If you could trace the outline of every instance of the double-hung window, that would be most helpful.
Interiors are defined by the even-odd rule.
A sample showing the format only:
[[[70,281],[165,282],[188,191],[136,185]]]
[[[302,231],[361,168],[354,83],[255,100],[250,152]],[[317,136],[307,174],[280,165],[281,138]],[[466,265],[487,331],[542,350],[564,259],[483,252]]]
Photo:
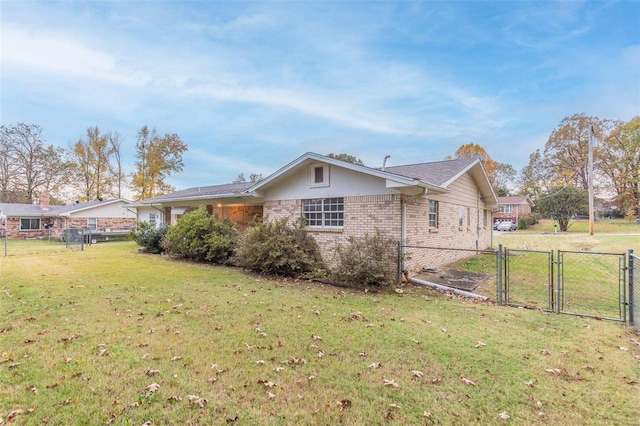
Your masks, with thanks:
[[[157,222],[156,213],[149,213],[149,222],[148,220],[149,225],[153,228],[156,228]]]
[[[429,200],[429,228],[437,228],[438,226],[438,202],[433,200]]]
[[[88,218],[87,221],[87,227],[88,229],[93,231],[97,230],[98,225],[98,221],[97,218]]]
[[[29,230],[40,230],[40,218],[21,218],[20,221],[20,230],[24,231]]]
[[[344,223],[344,198],[338,198],[307,199],[302,201],[302,210],[307,226],[322,227],[342,227]]]

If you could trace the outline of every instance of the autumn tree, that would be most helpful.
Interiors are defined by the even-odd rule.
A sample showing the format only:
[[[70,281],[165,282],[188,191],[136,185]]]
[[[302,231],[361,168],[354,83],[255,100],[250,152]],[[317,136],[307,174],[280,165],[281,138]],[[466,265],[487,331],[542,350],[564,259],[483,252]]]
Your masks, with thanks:
[[[543,192],[549,188],[549,179],[546,166],[544,162],[542,154],[539,149],[537,150],[529,156],[529,163],[521,171],[519,181],[520,193],[529,197],[534,200],[540,197]]]
[[[617,203],[623,213],[633,210],[636,216],[640,216],[640,115],[627,122],[618,121],[612,131],[602,142],[600,169],[609,178],[612,187],[616,194]]]
[[[596,173],[599,169],[599,163],[601,156],[601,147],[599,142],[605,139],[614,122],[610,120],[602,119],[581,114],[574,114],[573,116],[564,118],[550,135],[544,150],[544,160],[547,170],[547,177],[557,185],[573,185],[588,190],[589,185],[588,166],[588,155],[589,141],[593,141],[594,164]],[[596,180],[594,175],[594,185]]]
[[[517,171],[510,164],[497,162],[491,157],[481,145],[470,143],[461,146],[457,149],[453,157],[449,156],[448,159],[455,158],[477,158],[481,161],[489,179],[492,184],[495,193],[502,197],[510,194],[511,190],[509,185],[517,180]]]
[[[122,138],[118,132],[108,132],[106,135],[112,155],[112,161],[109,162],[110,172],[113,180],[114,194],[118,199],[123,197],[123,191],[127,182],[122,162],[121,150]]]
[[[350,154],[342,153],[338,154],[330,153],[326,157],[330,158],[351,163],[357,165],[364,166],[364,165],[363,161]]]
[[[183,167],[182,155],[188,148],[176,133],[166,134],[160,138],[155,129],[149,130],[146,125],[137,132],[136,153],[137,161],[135,162],[136,170],[132,175],[130,185],[136,199],[145,199],[173,191],[173,187],[165,182],[165,179],[174,173],[182,171]]]
[[[552,219],[558,222],[560,230],[564,232],[568,230],[569,222],[572,217],[578,214],[584,213],[588,211],[588,196],[587,191],[578,187],[568,186],[558,186],[550,188],[549,192],[542,196],[536,200],[536,208],[539,213]]]
[[[82,193],[81,199],[86,200],[99,200],[106,196],[112,195],[113,179],[111,172],[111,158],[113,154],[113,150],[106,135],[100,133],[98,126],[87,128],[87,140],[79,139],[73,147],[72,155],[74,167],[73,169],[76,177],[76,185]]]
[[[0,144],[4,159],[0,161],[0,171],[3,175],[1,185],[3,191],[8,191],[5,195],[15,202],[32,203],[37,193],[42,192],[60,192],[69,180],[69,165],[64,149],[50,145],[46,145],[42,136],[42,128],[34,124],[17,123],[19,124],[0,127]]]

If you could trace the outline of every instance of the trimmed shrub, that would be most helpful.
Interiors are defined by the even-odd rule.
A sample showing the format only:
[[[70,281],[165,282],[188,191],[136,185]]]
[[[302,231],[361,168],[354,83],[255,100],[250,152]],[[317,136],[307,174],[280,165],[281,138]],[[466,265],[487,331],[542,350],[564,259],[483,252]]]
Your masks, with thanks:
[[[526,229],[527,227],[527,223],[525,219],[524,218],[520,218],[518,221],[517,225],[517,229]]]
[[[147,222],[138,222],[132,231],[132,235],[138,245],[144,248],[145,252],[156,254],[163,252],[162,241],[167,232],[168,227],[164,224],[156,228]]]
[[[286,218],[275,221],[266,221],[254,224],[246,230],[239,243],[235,260],[239,266],[261,273],[272,274],[290,277],[299,276],[320,276],[325,275],[325,270],[317,243],[300,225],[295,226],[289,225]]]
[[[173,226],[169,229],[162,244],[163,248],[169,253],[176,256],[197,261],[207,261],[222,264],[229,263],[233,253],[238,237],[235,224],[228,219],[218,220],[209,213],[203,205],[199,208],[186,214]]]
[[[376,286],[387,286],[392,283],[397,261],[397,245],[393,239],[377,233],[373,236],[367,235],[363,238],[349,237],[347,245],[340,246],[336,249],[337,266],[333,273],[333,279],[353,285]]]

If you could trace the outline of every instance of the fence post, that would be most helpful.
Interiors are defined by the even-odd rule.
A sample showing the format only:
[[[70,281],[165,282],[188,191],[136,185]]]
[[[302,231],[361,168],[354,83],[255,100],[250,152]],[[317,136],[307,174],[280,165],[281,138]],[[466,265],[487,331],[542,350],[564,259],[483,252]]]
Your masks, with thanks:
[[[503,302],[502,298],[503,284],[502,266],[503,264],[503,255],[502,244],[499,244],[497,255],[496,275],[497,287],[497,301],[500,306]]]
[[[401,246],[402,242],[398,240],[397,245],[397,284],[400,285],[401,283],[402,270],[401,251]]]
[[[629,282],[628,286],[629,290],[629,296],[628,294],[629,302],[629,324],[633,326],[635,325],[634,314],[635,307],[634,300],[635,302],[634,295],[634,257],[633,250],[629,249],[628,278]]]

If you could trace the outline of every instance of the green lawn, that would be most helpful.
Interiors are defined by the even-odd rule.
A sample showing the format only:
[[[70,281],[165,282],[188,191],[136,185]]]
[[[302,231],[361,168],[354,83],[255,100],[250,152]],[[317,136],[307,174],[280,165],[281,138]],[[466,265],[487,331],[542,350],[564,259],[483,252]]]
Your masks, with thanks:
[[[69,250],[56,243],[14,243],[9,257],[0,257],[0,424],[14,420],[15,424],[258,424],[563,424],[633,424],[640,414],[640,345],[633,329],[618,323],[478,303],[406,286],[402,293],[350,291],[310,282],[275,281],[245,274],[235,269],[173,261],[164,257],[139,254],[134,243],[97,244],[82,251]]]

